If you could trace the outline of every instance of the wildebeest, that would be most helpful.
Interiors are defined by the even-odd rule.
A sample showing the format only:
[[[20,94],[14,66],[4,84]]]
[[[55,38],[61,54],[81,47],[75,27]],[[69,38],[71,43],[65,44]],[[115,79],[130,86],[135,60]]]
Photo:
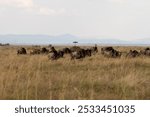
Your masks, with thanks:
[[[44,54],[45,53],[49,53],[49,50],[44,47],[41,49],[41,53]]]
[[[145,48],[145,49],[140,51],[140,54],[148,56],[150,56],[150,48]]]
[[[57,55],[58,53],[59,58],[62,58],[64,56],[64,52],[62,50],[58,50]]]
[[[51,53],[49,53],[48,58],[51,60],[57,60],[59,58],[57,53],[53,52]]]
[[[90,49],[85,49],[85,52],[86,56],[91,56],[92,50]]]
[[[30,52],[31,55],[40,54],[48,54],[49,52],[49,50],[44,47],[40,49],[39,48],[35,48],[32,50]]]
[[[101,48],[101,54],[104,54],[104,52],[110,51],[114,50],[113,47],[105,47]]]
[[[80,47],[76,46],[74,46],[70,48],[71,52],[70,56],[71,54],[71,59],[79,59],[87,57],[85,56],[90,57],[92,54],[92,52],[95,53],[99,52],[98,51],[96,44],[95,47],[84,49]]]
[[[116,58],[121,56],[121,52],[120,52],[116,50],[112,47],[105,47],[101,48],[101,54],[102,54],[107,57],[109,57]]]
[[[137,57],[141,54],[136,50],[130,50],[128,54],[127,53],[126,57],[133,58]]]
[[[71,59],[80,59],[84,57],[82,56],[85,56],[84,50],[77,46],[74,46],[70,48],[71,54],[70,52]]]
[[[78,49],[80,50],[74,51],[71,53],[71,59],[78,59],[85,58],[87,56],[91,56],[91,50],[89,49]]]
[[[51,48],[50,46],[50,52],[49,50],[50,53],[55,52],[56,52],[56,49],[52,46]]]
[[[71,50],[70,49],[66,47],[67,48],[63,48],[62,50],[64,53],[65,54],[70,54],[71,52]]]
[[[63,56],[59,53],[58,53],[54,47],[49,48],[51,49],[49,54],[48,57],[49,59],[54,60],[58,60],[56,59],[60,58],[60,56]]]
[[[17,50],[17,54],[27,54],[26,49],[22,47],[23,48],[21,48]]]
[[[0,46],[9,46],[10,44],[9,43],[5,43],[5,44],[0,43]]]

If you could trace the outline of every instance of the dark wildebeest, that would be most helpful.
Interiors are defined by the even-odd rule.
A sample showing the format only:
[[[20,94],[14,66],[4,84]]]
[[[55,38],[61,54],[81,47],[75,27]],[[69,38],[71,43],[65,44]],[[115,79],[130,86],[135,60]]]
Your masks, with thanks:
[[[79,59],[87,57],[85,56],[90,56],[91,53],[87,50],[87,51],[84,49],[78,49],[78,50],[71,52],[71,59]]]
[[[113,47],[105,47],[101,48],[101,54],[103,54],[108,51],[113,51],[114,50]]]
[[[107,57],[118,58],[116,57],[121,57],[121,52],[120,52],[116,50],[112,47],[105,47],[101,48],[101,54],[102,54]]]
[[[27,54],[26,49],[25,48],[21,48],[17,50],[17,54]]]
[[[44,54],[50,53],[49,52],[49,50],[44,47],[41,49],[41,53]]]
[[[133,58],[137,57],[141,54],[137,51],[135,50],[130,50],[128,54],[127,53],[126,57]]]
[[[145,48],[145,49],[140,51],[140,54],[148,56],[150,56],[150,48]]]
[[[60,56],[54,47],[49,48],[51,49],[49,54],[48,57],[49,59],[53,60],[57,60]]]
[[[81,56],[81,58],[84,58],[86,56],[86,52],[85,49],[81,49],[80,51],[79,49],[79,52]]]
[[[71,59],[78,59],[85,58],[87,56],[91,56],[92,52],[93,50],[93,52],[97,52],[98,51],[96,46],[92,48],[88,49],[84,49],[77,46],[73,46],[70,50],[71,50],[71,54],[69,55],[71,55]],[[96,47],[96,48],[95,49],[95,47]]]
[[[57,60],[59,58],[57,52],[51,52],[50,54],[49,52],[48,58],[51,60]]]
[[[92,50],[90,49],[85,49],[85,55],[87,56],[91,56]]]
[[[49,52],[51,53],[56,52],[56,49],[52,46],[51,48],[50,46],[50,51]]]
[[[84,50],[77,46],[74,46],[70,48],[71,52],[70,55],[72,60],[73,59],[79,59],[83,58],[84,54]]]
[[[63,58],[64,54],[65,53],[61,50],[58,50],[57,55],[58,53],[59,58]]]
[[[63,54],[70,54],[71,52],[72,51],[68,48],[64,48],[61,50],[65,53]]]

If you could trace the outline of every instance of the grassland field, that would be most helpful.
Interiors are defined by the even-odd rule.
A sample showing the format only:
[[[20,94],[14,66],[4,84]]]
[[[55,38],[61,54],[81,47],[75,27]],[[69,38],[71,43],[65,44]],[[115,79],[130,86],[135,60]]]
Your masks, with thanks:
[[[69,55],[65,55],[65,57],[54,61],[48,59],[47,55],[17,55],[16,53],[19,46],[6,46],[4,47],[0,47],[0,99],[25,100],[52,100],[56,99],[67,100],[81,100],[86,99],[91,100],[95,99],[96,100],[111,99],[109,100],[120,99],[133,99],[137,100],[146,99],[150,99],[150,57],[145,57],[127,58],[123,56],[120,58],[107,58],[101,55],[99,46],[99,52],[95,55],[90,56],[92,57],[87,57],[81,60],[71,60]],[[131,49],[141,50],[145,47],[126,47],[116,46],[115,49],[123,52],[127,52]],[[29,46],[25,46],[28,52],[33,48]],[[64,48],[61,46],[57,46],[56,49]]]

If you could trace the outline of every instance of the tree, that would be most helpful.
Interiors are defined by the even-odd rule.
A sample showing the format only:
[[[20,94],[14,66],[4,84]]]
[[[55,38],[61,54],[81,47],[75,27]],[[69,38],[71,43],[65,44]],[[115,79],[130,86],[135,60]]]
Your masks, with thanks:
[[[75,41],[73,42],[75,45],[76,47],[76,44],[79,42]]]

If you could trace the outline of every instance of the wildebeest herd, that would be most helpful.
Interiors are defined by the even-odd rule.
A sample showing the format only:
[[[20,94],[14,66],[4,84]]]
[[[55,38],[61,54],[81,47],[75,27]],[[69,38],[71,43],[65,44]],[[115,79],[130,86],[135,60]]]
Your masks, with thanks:
[[[0,46],[9,46],[10,44],[9,43],[5,43],[5,44],[0,43]]]
[[[123,56],[121,55],[124,53],[116,50],[112,47],[104,47],[102,48],[101,49],[101,54],[102,54],[107,57],[115,58]],[[140,50],[139,52],[136,50],[131,50],[127,53],[125,53],[126,55],[125,56],[129,58],[134,58],[140,56],[144,56],[142,55],[146,56],[150,56],[150,48],[145,48],[144,50]]]
[[[96,43],[94,47],[90,47],[85,49],[86,48],[82,48],[78,46],[74,46],[69,48],[70,47],[66,47],[59,50],[56,50],[55,47],[51,46],[47,48],[45,47],[38,49],[31,49],[33,50],[29,52],[30,55],[41,54],[47,54],[49,59],[52,60],[56,60],[60,58],[63,58],[65,54],[71,55],[70,56],[71,60],[76,59],[81,59],[87,57],[89,57],[96,54],[97,52],[98,54],[98,49]],[[102,47],[101,50],[101,54],[106,57],[111,58],[120,58],[122,56],[123,52],[121,52],[117,50],[116,50],[112,47]],[[124,55],[128,58],[134,58],[140,56],[150,56],[150,48],[146,48],[143,50],[138,51],[136,50],[131,50]],[[23,48],[21,48],[17,50],[17,54],[27,54],[27,50],[26,49],[22,47]]]

